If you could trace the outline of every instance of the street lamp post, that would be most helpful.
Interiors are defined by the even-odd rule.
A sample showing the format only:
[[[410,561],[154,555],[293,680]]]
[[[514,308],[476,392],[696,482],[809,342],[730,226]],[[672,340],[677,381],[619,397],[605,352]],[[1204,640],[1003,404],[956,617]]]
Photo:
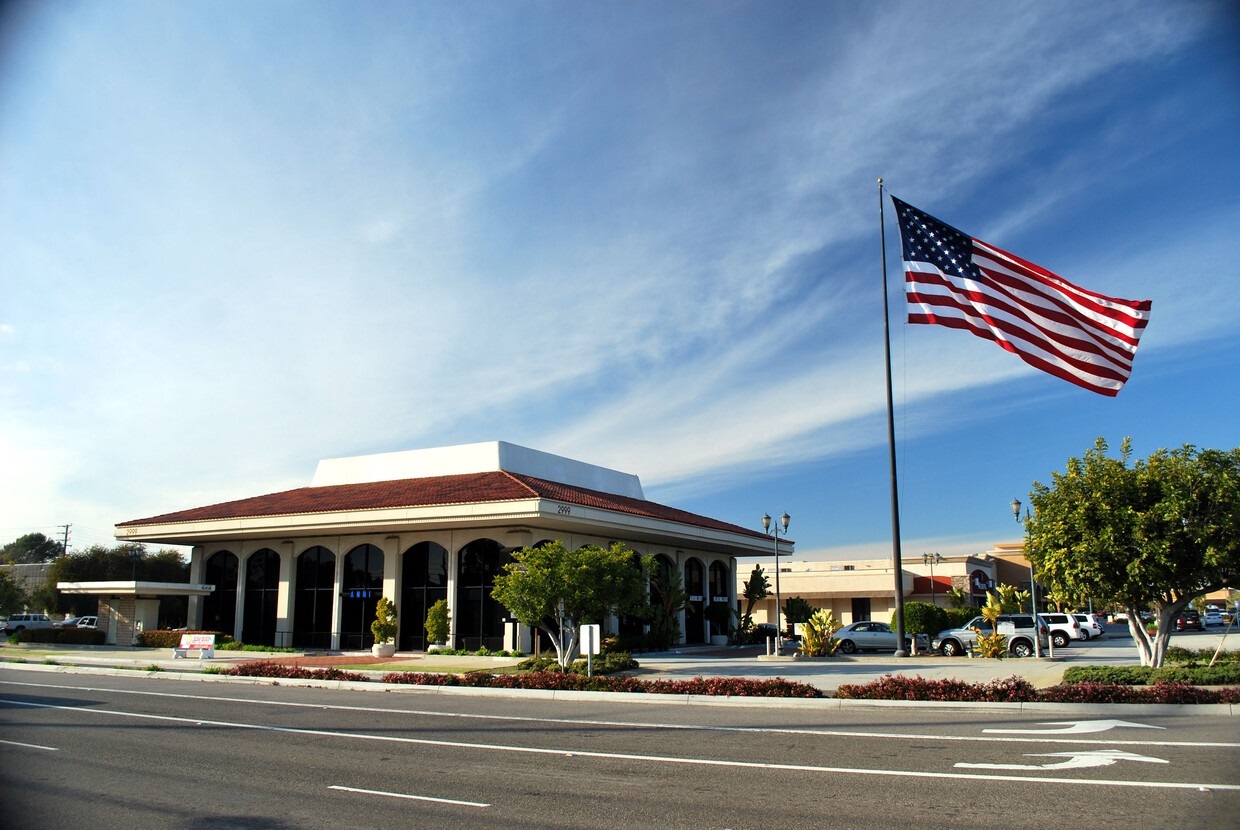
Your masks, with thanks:
[[[934,565],[943,561],[941,554],[937,553],[923,553],[923,564],[928,565],[930,569],[931,589],[932,604],[937,604],[935,596]]]
[[[790,520],[790,515],[786,511],[780,518],[779,523],[773,523],[769,514],[764,513],[762,520],[764,531],[769,535],[773,535],[775,559],[776,615],[776,653],[780,653],[782,649],[782,604],[780,588],[780,567],[779,558],[780,554],[778,544],[782,526],[782,534],[786,537]]]
[[[132,581],[136,582],[136,574],[137,566],[141,558],[141,555],[137,546],[133,546],[130,550],[131,567],[132,575]]]
[[[1035,657],[1041,658],[1041,652],[1039,632],[1040,628],[1037,612],[1036,584],[1032,559],[1030,555],[1031,551],[1027,549],[1025,554],[1029,560],[1030,576],[1031,611],[1033,616]],[[1015,520],[1019,523],[1021,519],[1020,512],[1022,504],[1020,500],[1014,498],[1010,505]],[[1025,520],[1028,521],[1030,517],[1028,509],[1026,508]],[[1027,548],[1031,549],[1032,541],[1026,541]]]

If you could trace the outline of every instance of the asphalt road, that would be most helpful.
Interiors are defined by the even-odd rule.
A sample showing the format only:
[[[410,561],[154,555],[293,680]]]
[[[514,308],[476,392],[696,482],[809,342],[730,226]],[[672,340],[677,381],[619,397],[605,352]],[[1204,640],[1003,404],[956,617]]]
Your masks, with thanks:
[[[0,816],[5,827],[38,828],[531,828],[1037,828],[1228,827],[1240,813],[1240,724],[1235,717],[1205,715],[1021,714],[1013,707],[938,709],[915,707],[874,708],[682,706],[603,701],[571,702],[438,694],[424,691],[373,692],[176,680],[144,676],[94,676],[0,667]]]

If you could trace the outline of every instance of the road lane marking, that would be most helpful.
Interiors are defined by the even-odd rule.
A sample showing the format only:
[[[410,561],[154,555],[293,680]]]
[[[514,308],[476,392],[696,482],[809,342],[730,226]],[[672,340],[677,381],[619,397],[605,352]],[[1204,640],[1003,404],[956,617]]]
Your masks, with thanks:
[[[1038,724],[1039,726],[1062,727],[1057,729],[1010,729],[988,728],[983,730],[984,733],[1024,734],[1042,735],[1047,734],[1076,734],[1101,732],[1121,727],[1128,728],[1157,729],[1165,729],[1165,727],[1148,725],[1120,720],[1110,719],[1106,720],[1046,722]]]
[[[52,751],[58,751],[59,748],[19,742],[6,740],[0,740],[0,744],[25,748]]]
[[[1022,737],[1019,730],[1002,736],[888,732],[833,729],[775,727],[747,727],[629,721],[616,721],[447,712],[443,711],[262,700],[235,697],[196,695],[144,690],[116,689],[94,686],[70,686],[0,680],[0,685],[95,692],[113,694],[322,710],[393,714],[440,718],[595,727],[631,728],[752,734],[757,733],[800,735],[820,737],[842,737],[978,743],[1021,743],[1120,746],[1170,747],[1220,749],[1240,749],[1240,742],[1098,739],[1054,737],[1041,730],[1029,730],[1030,737]]]
[[[1134,754],[1121,750],[1094,750],[1090,751],[1032,754],[1025,757],[1041,757],[1064,758],[1068,760],[1038,765],[957,762],[954,767],[963,768],[1022,770],[1065,769],[1076,769],[1111,766],[1121,760],[1126,760],[1159,764],[1169,764],[1167,760]]]
[[[1077,786],[1104,786],[1149,789],[1240,791],[1240,784],[1205,783],[1091,779],[909,770],[888,770],[686,757],[647,755],[640,754],[455,741],[327,730],[276,726],[142,713],[22,701],[0,700],[11,705],[188,725],[229,728],[322,737],[520,754],[644,762],[648,763],[737,768],[903,778],[939,779],[1062,784]]]
[[[330,785],[328,789],[353,793],[373,795],[431,802],[473,807],[486,808],[492,806],[487,803],[475,802],[418,795],[358,788],[336,785]]]

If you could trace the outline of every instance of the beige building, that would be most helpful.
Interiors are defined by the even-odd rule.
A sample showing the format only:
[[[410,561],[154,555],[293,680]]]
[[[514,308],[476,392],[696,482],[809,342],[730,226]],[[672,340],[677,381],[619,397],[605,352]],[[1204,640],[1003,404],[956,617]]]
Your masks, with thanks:
[[[865,620],[891,621],[895,608],[895,579],[891,559],[870,559],[843,561],[803,561],[781,557],[779,577],[779,596],[785,604],[790,597],[802,597],[813,607],[829,609],[843,624]],[[947,592],[956,587],[967,589],[975,606],[985,604],[987,592],[1000,584],[1010,584],[1027,591],[1030,583],[1029,562],[1024,556],[1022,543],[998,544],[987,553],[975,555],[942,556],[932,561],[921,554],[902,556],[901,590],[905,601],[931,602],[947,607]],[[772,596],[755,606],[754,623],[775,623],[776,578],[772,563],[774,556],[769,554],[765,558],[745,559],[738,567],[737,595],[741,596],[755,564],[762,566],[771,586]]]
[[[456,647],[530,650],[530,632],[509,619],[507,611],[490,596],[495,580],[515,549],[557,539],[572,547],[620,542],[677,569],[690,599],[680,619],[683,643],[704,643],[712,633],[703,611],[713,601],[735,606],[736,558],[772,549],[766,534],[645,500],[639,477],[502,442],[322,460],[310,486],[124,522],[115,526],[118,540],[192,546],[190,583],[215,587],[208,595],[189,598],[189,627],[228,632],[246,643],[355,650],[372,644],[369,626],[381,595],[394,600],[398,610],[398,649],[424,649],[426,609],[439,598],[448,601]],[[640,620],[610,620],[611,632],[640,639],[644,630]],[[792,544],[781,540],[781,550],[790,555]]]

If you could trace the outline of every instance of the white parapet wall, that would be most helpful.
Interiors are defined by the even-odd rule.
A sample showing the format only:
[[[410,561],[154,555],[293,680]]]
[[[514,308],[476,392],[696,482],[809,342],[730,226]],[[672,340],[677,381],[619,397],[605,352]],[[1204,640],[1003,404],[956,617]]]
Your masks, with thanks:
[[[311,484],[313,487],[505,471],[635,499],[645,499],[638,476],[500,441],[444,447],[320,460]]]

